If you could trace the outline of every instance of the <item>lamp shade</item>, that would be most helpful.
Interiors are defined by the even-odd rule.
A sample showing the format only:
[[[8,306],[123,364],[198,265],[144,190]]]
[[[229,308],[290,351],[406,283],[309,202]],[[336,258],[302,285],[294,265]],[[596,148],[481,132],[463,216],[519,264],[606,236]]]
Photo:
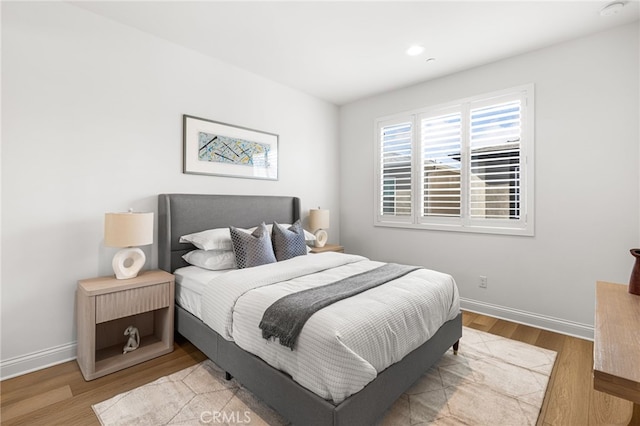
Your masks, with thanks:
[[[130,247],[146,245],[153,243],[153,229],[154,217],[153,213],[124,212],[126,213],[105,213],[104,242],[106,246],[115,247]]]
[[[330,226],[330,211],[325,209],[311,209],[309,216],[309,225],[312,230],[324,229],[328,229]]]

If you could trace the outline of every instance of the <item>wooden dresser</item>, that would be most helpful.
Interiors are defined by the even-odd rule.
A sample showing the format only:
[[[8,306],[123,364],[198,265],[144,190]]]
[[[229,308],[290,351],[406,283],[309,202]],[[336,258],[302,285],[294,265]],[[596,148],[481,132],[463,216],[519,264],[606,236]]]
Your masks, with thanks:
[[[640,404],[640,296],[629,294],[626,285],[603,282],[596,282],[596,303],[594,349],[594,389]]]

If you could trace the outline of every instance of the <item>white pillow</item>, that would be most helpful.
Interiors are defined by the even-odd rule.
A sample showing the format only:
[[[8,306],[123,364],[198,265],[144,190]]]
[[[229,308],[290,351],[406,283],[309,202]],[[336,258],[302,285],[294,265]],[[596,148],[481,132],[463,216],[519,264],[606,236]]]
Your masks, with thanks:
[[[202,250],[222,250],[231,251],[233,248],[229,228],[216,228],[195,233],[183,236],[181,236],[179,241],[182,243],[190,243]]]
[[[217,271],[218,270],[235,269],[237,268],[235,255],[233,251],[221,250],[194,250],[183,255],[183,259],[193,266],[197,266],[205,269]]]
[[[308,243],[314,243],[316,240],[316,236],[312,233],[306,230],[304,230],[305,240]],[[289,227],[291,225],[284,225],[283,223],[283,226],[285,226]]]

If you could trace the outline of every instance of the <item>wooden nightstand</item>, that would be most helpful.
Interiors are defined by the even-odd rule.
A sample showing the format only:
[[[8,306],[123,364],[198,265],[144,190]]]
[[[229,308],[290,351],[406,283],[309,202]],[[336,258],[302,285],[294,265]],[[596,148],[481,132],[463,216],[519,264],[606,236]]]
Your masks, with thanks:
[[[134,278],[119,280],[112,276],[78,281],[77,295],[77,360],[85,380],[91,380],[173,351],[174,315],[174,276],[164,271],[144,271]],[[123,333],[130,324],[138,328],[140,337],[140,345],[136,350],[123,354],[123,348],[129,338]]]
[[[321,247],[312,247],[310,251],[312,253],[333,252],[345,253],[344,252],[344,247],[340,245],[329,244],[325,244],[325,246]]]

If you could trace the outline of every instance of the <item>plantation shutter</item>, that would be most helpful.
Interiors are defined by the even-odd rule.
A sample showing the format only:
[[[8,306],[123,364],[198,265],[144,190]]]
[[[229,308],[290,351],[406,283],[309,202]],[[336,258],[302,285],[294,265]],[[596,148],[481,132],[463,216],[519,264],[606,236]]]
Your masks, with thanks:
[[[449,114],[423,118],[421,122],[422,174],[422,216],[461,217],[461,166],[460,161],[462,136],[461,115],[459,111]]]
[[[470,110],[469,181],[469,214],[472,219],[520,219],[521,215],[520,197],[521,189],[521,100],[517,99],[500,103],[471,105]]]
[[[380,202],[379,211],[382,216],[412,216],[412,121],[406,121],[380,127],[380,178],[379,187],[381,192],[379,198]]]
[[[510,235],[534,235],[534,85],[530,84],[376,119],[376,132],[375,225],[445,231],[475,232]]]

